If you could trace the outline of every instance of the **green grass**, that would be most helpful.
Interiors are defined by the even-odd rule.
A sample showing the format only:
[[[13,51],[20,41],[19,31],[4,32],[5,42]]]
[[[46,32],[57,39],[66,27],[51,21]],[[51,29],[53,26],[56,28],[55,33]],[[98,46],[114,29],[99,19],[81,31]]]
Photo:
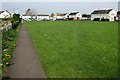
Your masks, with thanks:
[[[103,22],[83,21],[39,21],[41,22],[33,21],[29,21],[31,22],[26,22],[30,34],[38,52],[38,56],[39,55],[41,59],[42,65],[48,78],[114,78],[118,77],[118,51],[118,27],[117,22]]]

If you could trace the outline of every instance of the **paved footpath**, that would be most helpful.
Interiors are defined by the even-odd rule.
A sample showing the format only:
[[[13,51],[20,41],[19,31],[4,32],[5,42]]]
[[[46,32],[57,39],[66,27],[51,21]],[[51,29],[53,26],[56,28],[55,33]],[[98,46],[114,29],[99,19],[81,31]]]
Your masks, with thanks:
[[[10,66],[9,70],[8,71],[8,76],[11,78],[46,78],[45,74],[43,70],[39,59],[35,50],[34,46],[30,37],[28,33],[27,27],[26,27],[25,23],[23,23],[20,31],[18,36],[17,45],[15,49],[14,54],[12,60],[12,61],[14,64]]]

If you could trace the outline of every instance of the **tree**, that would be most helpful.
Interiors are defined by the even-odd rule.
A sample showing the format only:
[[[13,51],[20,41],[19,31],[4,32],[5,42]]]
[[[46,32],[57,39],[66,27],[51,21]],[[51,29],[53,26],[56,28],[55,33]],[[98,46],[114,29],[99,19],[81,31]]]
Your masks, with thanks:
[[[20,14],[13,14],[13,21],[19,21],[20,19]]]
[[[51,13],[51,17],[55,16],[54,15],[54,13]]]

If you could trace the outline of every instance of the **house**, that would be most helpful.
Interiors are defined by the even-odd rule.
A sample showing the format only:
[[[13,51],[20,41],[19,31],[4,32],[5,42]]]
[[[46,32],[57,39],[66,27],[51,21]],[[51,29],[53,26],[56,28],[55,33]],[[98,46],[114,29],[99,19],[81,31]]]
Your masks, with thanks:
[[[37,20],[50,20],[50,16],[45,14],[38,14],[37,16]]]
[[[11,17],[11,13],[6,10],[4,11],[0,11],[0,18],[10,18]]]
[[[120,21],[120,11],[118,11],[117,14],[116,20],[119,21]]]
[[[68,19],[71,20],[81,20],[82,16],[83,15],[78,12],[72,12],[70,13],[69,14]]]
[[[55,14],[54,14],[53,18],[59,20],[63,20],[67,18],[67,13],[63,14],[59,13]]]
[[[40,14],[36,15],[22,15],[22,19],[25,20],[33,19],[36,20],[50,20],[50,19],[49,15],[43,14]]]
[[[38,14],[35,10],[29,9],[25,12],[26,13],[21,16],[23,20],[32,19],[36,19]]]
[[[82,19],[80,20],[91,20],[91,15],[89,14],[82,14]]]
[[[24,14],[21,16],[23,20],[31,19],[35,19],[36,15],[26,15]]]
[[[115,10],[111,9],[107,9],[105,10],[94,10],[91,14],[91,20],[96,21],[115,21],[117,13]]]

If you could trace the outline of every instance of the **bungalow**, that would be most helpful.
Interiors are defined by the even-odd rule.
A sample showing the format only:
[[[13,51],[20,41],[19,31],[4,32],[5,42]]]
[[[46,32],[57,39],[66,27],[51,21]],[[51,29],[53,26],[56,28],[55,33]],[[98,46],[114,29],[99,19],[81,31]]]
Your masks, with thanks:
[[[6,10],[4,11],[0,11],[0,18],[10,18],[11,17],[11,13],[10,13]]]
[[[26,15],[24,14],[21,16],[23,20],[32,19],[36,19],[36,15]]]
[[[81,20],[82,16],[83,15],[78,12],[71,12],[68,17],[69,20]]]
[[[56,13],[58,14],[54,14],[53,18],[58,20],[62,20],[67,18],[67,13],[63,14]]]
[[[37,16],[37,20],[50,20],[50,16],[45,14],[38,14]]]
[[[117,13],[115,10],[111,9],[106,9],[108,10],[94,10],[91,14],[91,20],[93,20],[97,21],[95,20],[100,21],[107,21],[105,20],[110,21],[115,21]]]
[[[24,20],[31,19],[36,19],[38,14],[35,10],[29,9],[25,12],[26,13],[22,15],[22,19]]]
[[[89,14],[82,14],[82,19],[80,20],[91,20],[91,15]]]

